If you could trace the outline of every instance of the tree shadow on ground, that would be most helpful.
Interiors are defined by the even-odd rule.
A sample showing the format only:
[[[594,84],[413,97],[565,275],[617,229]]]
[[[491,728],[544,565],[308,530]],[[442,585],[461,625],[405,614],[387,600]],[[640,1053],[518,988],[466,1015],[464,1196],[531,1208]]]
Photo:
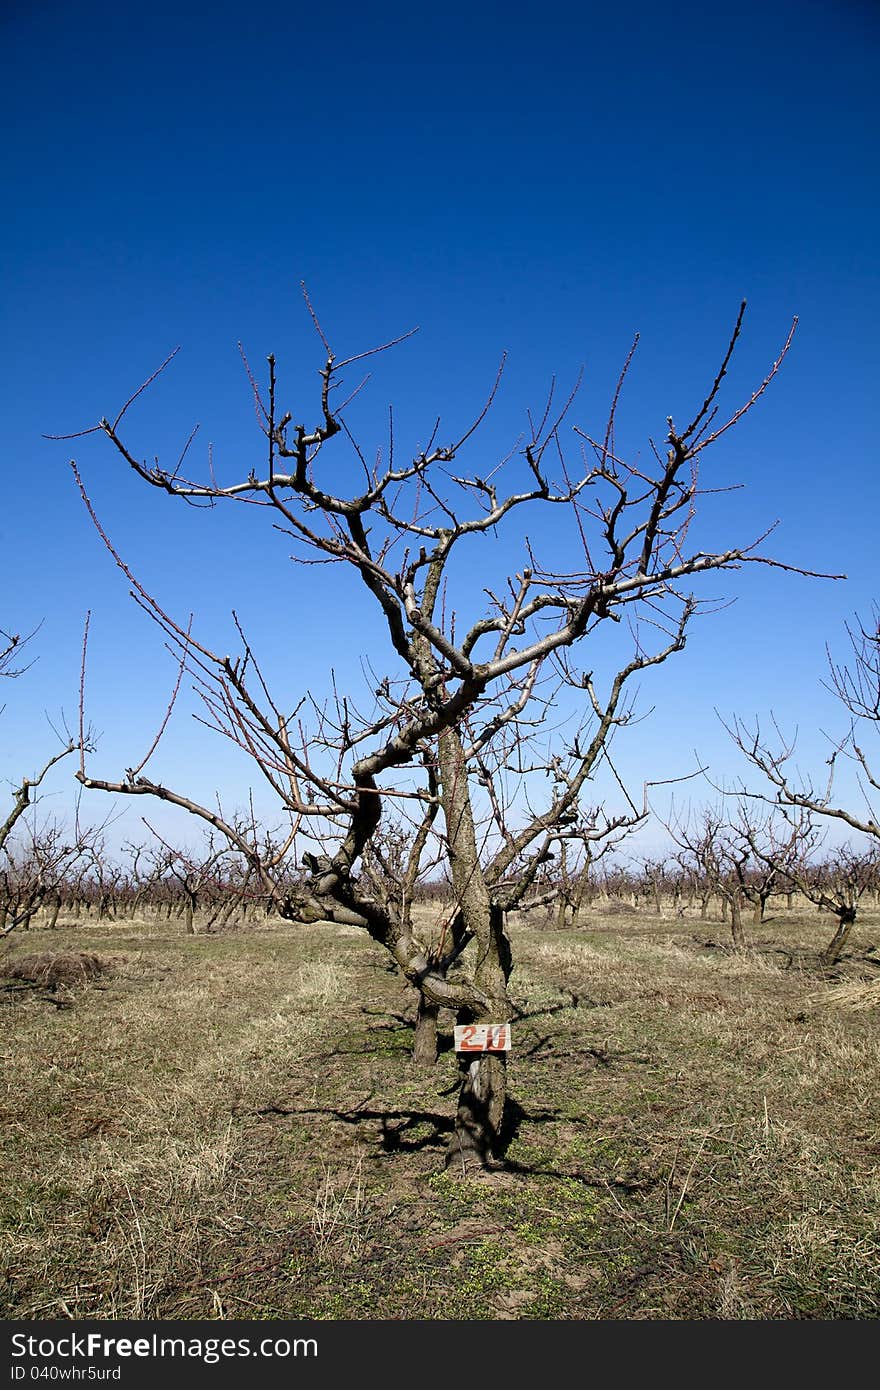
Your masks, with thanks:
[[[286,1116],[323,1115],[355,1127],[366,1124],[379,1125],[379,1146],[383,1153],[414,1152],[433,1147],[445,1147],[454,1129],[454,1116],[423,1110],[383,1110],[358,1107],[346,1111],[329,1107],[290,1108],[271,1107],[271,1111],[261,1111],[257,1113],[282,1114]],[[426,1126],[428,1133],[418,1133]]]
[[[431,1148],[446,1148],[455,1128],[455,1116],[427,1110],[411,1109],[369,1109],[359,1106],[346,1110],[320,1106],[292,1107],[273,1105],[262,1108],[255,1113],[261,1116],[288,1116],[323,1115],[354,1127],[367,1124],[379,1126],[379,1145],[382,1153],[412,1153]],[[559,1121],[561,1117],[556,1111],[527,1112],[516,1100],[509,1099],[506,1103],[497,1153],[500,1160],[516,1137],[523,1122],[539,1124]]]
[[[268,1116],[290,1116],[323,1115],[356,1128],[365,1125],[378,1126],[378,1148],[381,1155],[411,1155],[423,1151],[448,1152],[455,1127],[455,1116],[421,1109],[383,1110],[359,1106],[349,1109],[316,1106],[298,1107],[269,1106],[255,1113]],[[662,1178],[644,1173],[618,1174],[588,1173],[575,1166],[568,1168],[538,1163],[527,1164],[510,1158],[508,1152],[524,1125],[539,1125],[557,1123],[565,1117],[555,1110],[527,1110],[510,1096],[506,1102],[498,1144],[487,1168],[497,1174],[547,1178],[578,1183],[587,1188],[634,1194],[646,1192],[657,1186]]]
[[[539,1017],[546,1016],[573,1009],[584,1008],[588,1009],[609,1007],[608,1001],[601,1001],[566,990],[568,998],[539,1008],[531,1009],[527,1007],[522,1009],[515,1005],[514,1022],[526,1021]]]

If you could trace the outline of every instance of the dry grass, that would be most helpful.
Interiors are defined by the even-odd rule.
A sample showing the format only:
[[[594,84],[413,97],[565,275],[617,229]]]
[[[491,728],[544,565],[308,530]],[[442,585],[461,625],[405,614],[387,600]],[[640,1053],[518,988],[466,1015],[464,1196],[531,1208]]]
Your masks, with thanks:
[[[0,978],[31,984],[54,990],[61,986],[80,986],[107,972],[111,967],[111,962],[93,953],[46,951],[22,955],[0,962]]]
[[[341,1171],[335,1171],[325,1160],[321,1160],[322,1175],[316,1193],[312,1215],[312,1230],[316,1251],[321,1258],[333,1261],[340,1257],[347,1262],[358,1258],[363,1251],[367,1221],[364,1175],[364,1155],[360,1150],[351,1165]]]
[[[838,1007],[851,1011],[880,1008],[880,979],[866,982],[847,983],[833,987],[820,994],[815,995],[811,1000],[812,1004]]]
[[[351,929],[273,925],[222,936],[185,937],[179,923],[127,922],[30,932],[12,945],[0,969],[7,980],[35,986],[3,992],[0,1215],[0,1301],[11,1317],[636,1318],[875,1318],[880,1312],[878,1205],[880,1022],[872,953],[851,950],[833,973],[818,964],[823,934],[803,915],[769,922],[742,956],[728,952],[721,926],[625,916],[588,918],[579,930],[543,931],[533,922],[513,922],[516,1003],[506,1167],[487,1180],[463,1182],[443,1168],[455,1101],[455,1061],[447,1043],[435,1073],[423,1076],[408,1063],[414,1000],[379,950]],[[99,961],[57,974],[65,1008],[52,1007],[50,962]]]

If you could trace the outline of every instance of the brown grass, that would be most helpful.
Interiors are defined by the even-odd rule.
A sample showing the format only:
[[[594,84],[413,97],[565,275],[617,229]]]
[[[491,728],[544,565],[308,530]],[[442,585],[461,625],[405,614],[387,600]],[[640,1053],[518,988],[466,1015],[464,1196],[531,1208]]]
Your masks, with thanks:
[[[682,1319],[876,1318],[880,1312],[878,1205],[880,1023],[872,952],[856,945],[831,972],[818,963],[825,930],[803,915],[775,918],[755,933],[748,953],[730,955],[721,925],[636,916],[587,917],[576,932],[513,921],[516,1001],[505,1168],[483,1179],[463,1182],[442,1163],[455,1107],[456,1070],[446,1018],[441,1061],[427,1078],[408,1063],[415,1002],[380,950],[353,930],[275,924],[231,935],[184,937],[180,923],[126,922],[32,931],[11,944],[0,969],[7,980],[42,986],[3,992],[0,1185],[0,1302],[5,1317],[194,1318],[204,1317]],[[51,1008],[52,962],[68,1006]]]
[[[36,985],[54,990],[61,986],[78,986],[96,978],[111,968],[111,962],[92,953],[43,951],[38,953],[21,955],[0,962],[0,978]]]
[[[828,989],[812,998],[813,1004],[837,1007],[852,1011],[867,1009],[880,1009],[880,978],[866,982],[846,983]]]

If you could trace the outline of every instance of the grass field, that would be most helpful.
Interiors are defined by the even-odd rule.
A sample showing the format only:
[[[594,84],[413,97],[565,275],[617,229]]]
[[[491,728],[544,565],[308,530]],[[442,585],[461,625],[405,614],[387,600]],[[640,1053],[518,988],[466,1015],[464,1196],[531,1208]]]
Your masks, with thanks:
[[[820,969],[816,952],[830,933],[825,919],[777,916],[752,933],[752,950],[731,956],[723,925],[643,917],[590,918],[575,932],[513,921],[515,1021],[505,1165],[470,1180],[444,1167],[458,1081],[449,1020],[437,1070],[417,1073],[408,1059],[415,997],[357,929],[274,924],[218,936],[183,936],[179,924],[140,920],[33,930],[10,940],[3,962],[0,1223],[0,1305],[6,1318],[863,1319],[880,1315],[880,1095],[880,922],[868,918],[834,972]],[[37,953],[47,962],[75,953],[96,958],[84,969],[13,969]]]

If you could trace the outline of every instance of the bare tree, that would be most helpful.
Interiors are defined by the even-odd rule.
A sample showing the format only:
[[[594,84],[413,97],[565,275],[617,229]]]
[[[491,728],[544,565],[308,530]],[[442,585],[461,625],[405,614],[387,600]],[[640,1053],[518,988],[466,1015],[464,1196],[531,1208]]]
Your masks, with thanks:
[[[764,921],[767,904],[772,896],[788,887],[791,881],[790,869],[804,858],[809,842],[809,827],[800,819],[793,820],[774,811],[760,813],[750,801],[739,801],[732,830],[749,852],[740,880],[744,898],[753,905],[753,925],[758,926]]]
[[[59,739],[59,750],[47,758],[33,776],[24,778],[13,788],[11,805],[0,827],[0,933],[6,936],[17,927],[27,927],[47,896],[82,851],[85,840],[78,826],[72,839],[56,824],[47,824],[38,830],[35,824],[27,828],[23,843],[15,842],[25,814],[35,803],[34,794],[54,767],[77,749],[77,741],[66,732]],[[33,636],[33,632],[24,637],[0,629],[0,679],[14,679],[22,675],[30,663],[19,665],[17,660]]]
[[[670,886],[669,881],[668,866],[665,858],[655,858],[647,856],[639,860],[638,877],[641,892],[647,902],[653,901],[654,910],[658,917],[662,916],[663,899]]]
[[[822,953],[822,962],[827,966],[835,966],[847,942],[857,917],[859,904],[864,894],[876,881],[880,852],[875,844],[862,852],[849,845],[840,847],[811,873],[792,874],[791,878],[801,892],[819,907],[837,918],[837,926]]]
[[[138,602],[159,625],[200,690],[206,722],[244,750],[289,817],[288,853],[267,858],[254,827],[145,776],[147,758],[116,781],[92,777],[82,761],[78,778],[88,788],[162,799],[199,817],[239,852],[274,909],[290,920],[356,924],[383,945],[429,1009],[451,1008],[460,1022],[505,1023],[515,1014],[507,986],[513,963],[505,916],[535,893],[543,865],[584,817],[583,799],[601,765],[611,769],[608,741],[630,719],[632,679],[682,650],[697,603],[690,586],[699,576],[752,563],[779,564],[757,553],[758,541],[709,553],[690,543],[703,453],[742,419],[763,393],[788,351],[794,327],[760,387],[728,417],[717,416],[719,393],[742,328],[744,304],[707,396],[683,428],[667,419],[664,449],[652,447],[652,464],[626,462],[614,445],[617,408],[632,350],[621,374],[604,431],[596,436],[574,427],[577,457],[569,458],[564,436],[576,391],[557,408],[553,389],[540,416],[527,415],[525,436],[499,459],[460,463],[495,400],[502,369],[477,417],[447,443],[439,443],[439,422],[404,460],[390,420],[385,452],[372,464],[348,421],[348,399],[338,403],[343,371],[371,353],[337,360],[313,313],[324,351],[317,422],[309,428],[278,406],[275,358],[269,356],[265,393],[250,378],[264,440],[263,463],[230,482],[184,478],[184,454],[172,468],[143,462],[121,433],[123,419],[148,382],[115,415],[95,425],[142,482],[194,505],[239,502],[263,507],[305,563],[346,565],[376,605],[386,628],[390,664],[361,703],[332,688],[326,702],[281,700],[272,693],[241,626],[239,655],[230,657],[199,640],[141,585],[102,531]],[[463,1166],[487,1161],[498,1141],[506,1092],[506,1057],[492,1051],[463,1059],[453,1155]],[[454,901],[433,944],[427,942],[412,912],[413,888],[424,866],[440,856],[446,867]],[[604,681],[574,664],[577,651],[605,624],[619,626],[623,653],[615,674]],[[587,713],[572,733],[550,733],[547,712],[573,693]],[[521,540],[523,563],[490,582],[487,571],[505,533]],[[523,536],[541,534],[541,513],[556,519],[549,563]],[[625,793],[619,814],[604,814],[596,835],[610,833],[640,811]],[[389,804],[409,823],[404,843],[389,839]],[[290,886],[290,852],[308,871],[300,888]],[[101,528],[74,463],[84,502]]]
[[[822,963],[832,967],[838,960],[856,920],[859,902],[866,891],[875,884],[880,853],[876,844],[859,851],[848,844],[821,858],[817,857],[825,836],[809,809],[782,809],[779,817],[789,833],[767,837],[761,842],[752,834],[750,845],[757,861],[780,889],[795,890],[823,911],[837,917],[837,927],[822,953]]]
[[[846,629],[852,652],[851,662],[836,664],[829,655],[830,685],[846,711],[848,728],[832,745],[823,786],[803,777],[793,764],[797,740],[784,737],[775,718],[771,720],[772,732],[768,739],[757,719],[751,726],[737,716],[726,729],[750,763],[764,775],[772,789],[768,794],[740,787],[736,795],[766,801],[843,823],[853,830],[880,840],[880,813],[874,803],[880,788],[880,771],[867,741],[880,735],[880,619],[876,613],[871,628],[861,623]],[[838,795],[836,784],[838,767],[847,761],[855,770],[862,810],[857,810]]]
[[[802,824],[804,838],[816,841],[815,818],[840,823],[880,845],[880,812],[877,799],[880,792],[880,770],[877,766],[876,751],[869,743],[880,735],[880,617],[876,611],[869,626],[860,620],[846,630],[852,656],[848,662],[836,663],[829,654],[830,686],[846,712],[847,728],[832,744],[823,785],[794,769],[796,739],[786,739],[774,717],[769,738],[757,720],[751,726],[738,717],[725,728],[751,765],[764,775],[770,789],[765,793],[740,785],[739,798],[769,802],[780,809],[792,825]],[[833,964],[839,956],[856,916],[857,902],[871,882],[874,853],[843,848],[838,854],[836,869],[822,884],[810,870],[809,861],[803,861],[798,874],[788,874],[790,881],[814,903],[838,916],[839,927],[824,953],[826,963]],[[854,769],[857,793],[840,795],[837,772],[844,763]]]
[[[552,884],[552,895],[546,900],[557,903],[557,928],[563,928],[567,922],[573,928],[577,926],[583,909],[590,901],[596,889],[596,869],[600,862],[615,851],[623,839],[643,821],[645,817],[633,815],[630,819],[618,818],[611,829],[600,832],[599,808],[594,808],[581,835],[575,838],[573,844],[567,836],[560,839],[558,869]]]
[[[705,886],[704,905],[701,915],[705,921],[710,896],[721,898],[725,918],[729,914],[732,943],[735,952],[746,948],[746,938],[742,920],[746,871],[750,856],[749,848],[727,823],[723,811],[708,808],[694,815],[677,819],[666,827],[675,843],[683,853],[679,861],[685,868],[691,870]]]
[[[706,920],[709,898],[714,895],[721,900],[723,917],[729,917],[732,941],[735,950],[744,950],[747,940],[743,919],[745,903],[752,903],[754,925],[761,925],[769,897],[789,884],[794,866],[804,860],[808,838],[807,829],[801,821],[792,822],[782,815],[758,814],[749,802],[740,802],[731,820],[724,808],[706,808],[692,815],[679,818],[666,827],[682,853],[677,861],[686,874],[692,874],[701,887],[701,919]]]
[[[201,852],[175,848],[156,830],[147,823],[159,846],[152,856],[154,881],[169,880],[175,885],[180,897],[186,935],[195,935],[197,930],[195,919],[199,909],[207,900],[213,908],[206,927],[212,925],[227,904],[223,873],[225,862],[236,854],[224,837],[218,845],[213,835],[208,835]],[[240,894],[231,895],[240,899]]]
[[[0,851],[2,851],[17,822],[32,803],[32,794],[55,765],[74,750],[75,744],[71,738],[61,750],[48,758],[37,773],[31,778],[25,777],[13,791],[11,808],[0,827]],[[0,678],[11,679],[19,677],[28,668],[16,665],[18,657],[34,634],[25,637],[0,629]]]
[[[55,820],[39,824],[33,818],[23,821],[15,837],[4,845],[0,854],[0,936],[7,936],[16,928],[27,929],[40,909],[46,906],[53,912],[49,926],[56,925],[66,879],[88,854],[97,832],[94,827],[84,830],[79,824],[71,831]]]

